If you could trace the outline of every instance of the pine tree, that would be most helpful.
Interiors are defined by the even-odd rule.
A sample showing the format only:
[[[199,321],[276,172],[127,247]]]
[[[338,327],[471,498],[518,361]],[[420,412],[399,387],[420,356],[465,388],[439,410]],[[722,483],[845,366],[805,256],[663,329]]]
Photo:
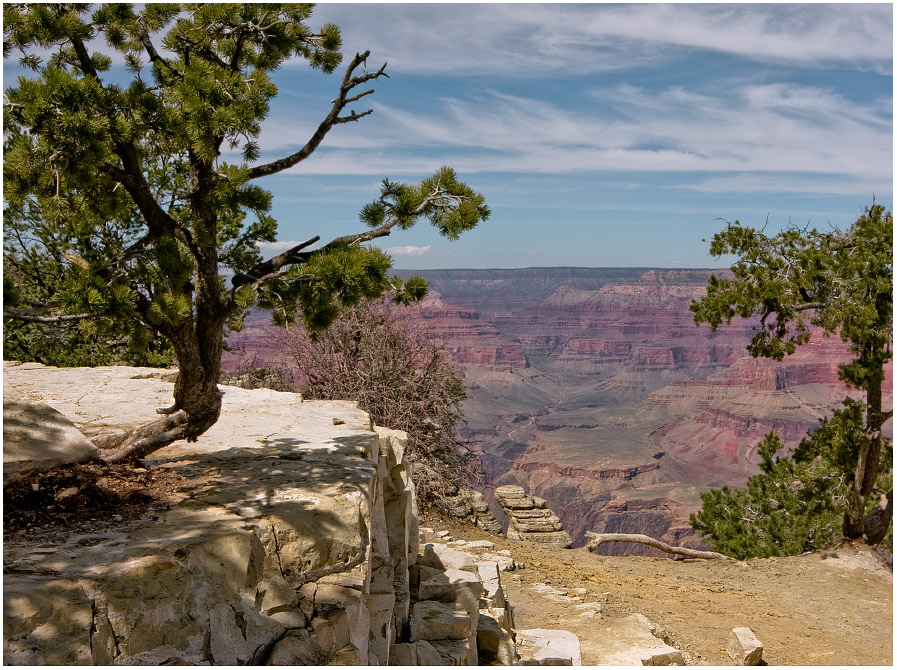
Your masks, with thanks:
[[[843,457],[831,466],[850,483],[843,515],[842,532],[849,539],[864,538],[873,545],[882,541],[888,531],[892,515],[892,491],[881,495],[871,511],[867,509],[882,467],[885,444],[881,428],[894,412],[882,410],[882,391],[886,365],[892,358],[893,306],[893,217],[883,206],[872,204],[848,230],[832,229],[826,232],[792,226],[769,238],[763,231],[741,226],[738,221],[716,235],[711,244],[712,255],[736,254],[733,280],[710,277],[707,296],[691,305],[697,324],[708,322],[713,330],[736,317],[761,316],[760,323],[747,349],[754,355],[782,360],[811,338],[811,325],[819,328],[827,335],[838,334],[849,345],[854,358],[839,368],[839,376],[847,385],[865,392],[864,418],[859,437],[848,441],[850,458]],[[889,458],[883,462],[889,471]]]
[[[390,258],[380,250],[362,245],[425,218],[450,240],[489,217],[484,200],[445,167],[416,186],[384,181],[379,198],[362,210],[361,220],[369,230],[337,238],[315,249],[318,236],[263,262],[255,242],[275,240],[276,222],[270,217],[271,197],[255,180],[286,170],[309,157],[335,126],[358,121],[372,111],[354,112],[352,105],[374,92],[362,86],[387,75],[384,68],[366,71],[367,51],[349,62],[327,115],[301,150],[277,160],[259,164],[261,123],[277,90],[269,75],[292,57],[306,60],[311,67],[331,74],[342,61],[340,29],[330,23],[314,33],[307,25],[312,4],[154,4],[103,4],[91,13],[89,4],[4,4],[4,59],[19,53],[21,63],[35,72],[7,90],[4,105],[4,194],[8,216],[46,248],[57,244],[60,254],[53,259],[63,286],[40,304],[26,305],[27,287],[9,286],[18,303],[4,308],[4,317],[21,322],[90,321],[135,343],[155,336],[171,343],[179,369],[172,406],[158,411],[164,417],[137,430],[96,440],[110,462],[142,457],[178,439],[195,440],[218,420],[222,402],[217,388],[225,325],[237,328],[251,305],[274,308],[276,321],[284,324],[299,316],[311,328],[325,328],[344,306],[394,290],[399,301],[418,297],[426,290],[422,281],[401,283],[388,277]],[[122,85],[110,73],[112,53],[125,62],[129,80]],[[243,156],[233,164],[220,159],[224,147]],[[63,243],[66,235],[81,242],[78,250]],[[103,40],[107,51],[88,51]],[[113,243],[99,242],[108,229]]]

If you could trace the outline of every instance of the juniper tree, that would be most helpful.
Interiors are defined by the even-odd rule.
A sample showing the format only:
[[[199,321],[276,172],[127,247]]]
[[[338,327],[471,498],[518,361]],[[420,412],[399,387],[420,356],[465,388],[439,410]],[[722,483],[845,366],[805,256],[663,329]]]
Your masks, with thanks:
[[[736,317],[761,316],[748,349],[752,355],[781,360],[810,339],[813,325],[827,335],[838,334],[850,347],[853,359],[839,367],[839,377],[849,386],[864,392],[863,422],[860,438],[848,440],[844,430],[838,439],[850,446],[849,456],[832,465],[849,482],[841,532],[850,539],[864,538],[876,545],[886,536],[892,515],[892,492],[881,493],[874,509],[867,509],[881,469],[884,444],[881,427],[893,414],[882,409],[882,387],[885,377],[885,366],[892,358],[893,304],[893,216],[883,207],[872,203],[848,230],[833,229],[823,232],[810,228],[790,227],[773,236],[736,222],[714,236],[710,248],[712,255],[735,254],[739,260],[731,267],[735,279],[721,279],[711,274],[706,297],[691,304],[696,324],[709,323],[712,330]]]
[[[702,509],[691,517],[691,525],[711,541],[716,550],[739,559],[757,556],[795,555],[820,548],[841,534],[843,517],[850,505],[853,474],[865,435],[863,404],[849,398],[842,409],[835,410],[833,416],[823,419],[817,429],[811,431],[790,455],[777,456],[785,447],[776,433],[770,432],[758,446],[761,472],[749,478],[745,489],[724,487],[701,494]],[[883,457],[880,461],[877,490],[888,490],[891,484],[890,445],[885,441]]]
[[[427,288],[424,281],[389,279],[390,258],[366,243],[426,218],[450,240],[489,217],[485,200],[444,167],[417,185],[384,181],[378,198],[362,209],[360,220],[367,228],[320,245],[318,236],[264,261],[255,243],[275,240],[276,223],[270,215],[271,195],[256,182],[307,160],[335,126],[358,121],[372,111],[355,112],[353,106],[374,91],[365,84],[387,76],[385,69],[367,70],[368,52],[356,54],[346,67],[330,109],[306,143],[297,152],[269,162],[260,162],[259,133],[277,89],[270,74],[290,59],[303,59],[313,68],[330,74],[342,63],[340,29],[331,23],[314,32],[307,26],[312,4],[146,4],[139,10],[128,4],[56,4],[4,4],[4,59],[15,56],[35,74],[21,77],[4,97],[4,168],[6,215],[20,226],[39,220],[46,249],[71,234],[81,242],[79,250],[61,248],[54,258],[62,286],[40,304],[4,306],[4,317],[22,322],[92,321],[133,340],[152,333],[171,343],[179,369],[172,406],[158,410],[163,417],[134,431],[96,440],[109,461],[139,458],[178,439],[194,440],[216,422],[221,408],[218,381],[225,325],[237,328],[251,305],[274,309],[275,321],[286,324],[297,317],[313,329],[325,328],[343,307],[392,290],[400,301],[421,296]],[[124,64],[127,75],[112,69],[113,56]]]

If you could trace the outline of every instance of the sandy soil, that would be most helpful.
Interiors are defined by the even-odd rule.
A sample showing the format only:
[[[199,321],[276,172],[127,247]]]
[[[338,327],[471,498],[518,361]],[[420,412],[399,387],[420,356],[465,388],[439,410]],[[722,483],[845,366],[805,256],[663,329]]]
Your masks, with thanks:
[[[600,663],[600,650],[594,644],[595,633],[616,617],[640,612],[660,628],[665,640],[682,651],[690,665],[733,665],[725,650],[732,627],[749,626],[764,645],[764,661],[770,665],[893,665],[893,580],[890,568],[867,546],[844,544],[829,551],[796,557],[724,561],[677,561],[656,558],[596,556],[583,549],[562,550],[490,536],[474,527],[429,514],[421,525],[447,530],[453,539],[494,541],[496,550],[507,549],[525,568],[502,574],[518,628],[559,628],[576,633],[581,640],[584,666]]]

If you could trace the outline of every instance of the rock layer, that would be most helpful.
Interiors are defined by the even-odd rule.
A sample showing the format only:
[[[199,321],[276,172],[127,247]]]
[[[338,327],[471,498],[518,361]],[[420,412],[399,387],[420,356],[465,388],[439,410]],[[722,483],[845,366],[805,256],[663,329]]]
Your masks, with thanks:
[[[547,502],[543,499],[528,495],[522,487],[514,485],[499,486],[495,491],[495,497],[507,516],[508,524],[506,535],[509,539],[525,540],[556,545],[565,548],[572,546],[572,540],[563,527],[560,520],[547,506]]]

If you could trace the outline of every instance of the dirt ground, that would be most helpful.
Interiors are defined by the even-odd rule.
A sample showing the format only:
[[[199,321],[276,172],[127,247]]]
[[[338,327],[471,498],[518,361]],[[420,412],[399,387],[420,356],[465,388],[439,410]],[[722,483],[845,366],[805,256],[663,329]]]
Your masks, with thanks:
[[[123,524],[150,518],[187,496],[194,483],[169,470],[138,467],[129,464],[111,465],[99,463],[59,466],[46,471],[29,471],[12,475],[3,487],[3,540],[5,546],[61,542],[71,534],[98,532]]]
[[[826,552],[783,558],[755,559],[747,561],[675,561],[663,558],[598,556],[581,549],[563,550],[491,536],[474,527],[430,514],[421,523],[436,530],[447,529],[453,539],[493,541],[497,550],[508,549],[523,568],[502,575],[513,608],[516,628],[554,628],[568,630],[580,636],[584,666],[600,663],[600,649],[594,644],[599,632],[615,617],[640,612],[660,628],[665,641],[682,650],[689,665],[734,665],[725,650],[732,627],[750,627],[764,645],[763,660],[770,665],[893,665],[893,580],[891,570],[874,551],[864,545],[846,544]],[[601,612],[590,616],[578,601],[552,594],[576,594],[583,602],[600,606]]]

